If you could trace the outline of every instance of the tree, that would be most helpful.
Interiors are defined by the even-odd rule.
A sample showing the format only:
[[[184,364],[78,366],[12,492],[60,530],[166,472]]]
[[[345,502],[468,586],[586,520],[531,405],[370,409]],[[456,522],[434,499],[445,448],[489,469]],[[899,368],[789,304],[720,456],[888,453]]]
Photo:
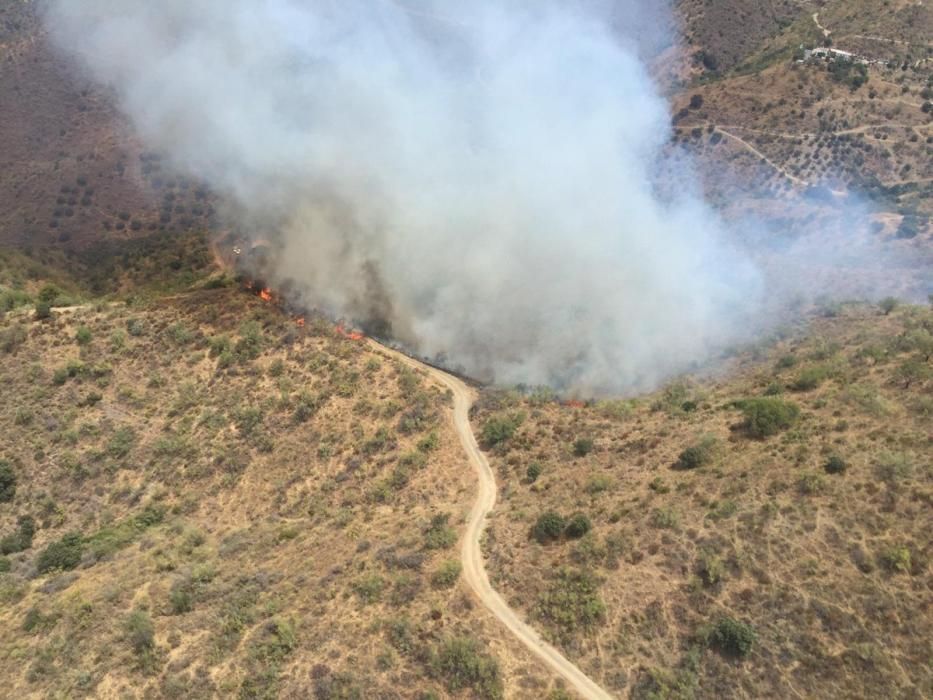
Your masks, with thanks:
[[[734,656],[744,657],[749,653],[756,639],[756,634],[752,627],[745,623],[736,620],[730,617],[722,617],[715,625],[710,635],[710,642],[724,652]]]

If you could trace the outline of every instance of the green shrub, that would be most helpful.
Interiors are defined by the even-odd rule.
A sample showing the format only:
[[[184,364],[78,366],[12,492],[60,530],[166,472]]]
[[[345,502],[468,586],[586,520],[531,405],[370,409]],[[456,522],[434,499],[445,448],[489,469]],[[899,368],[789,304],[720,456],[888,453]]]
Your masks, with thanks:
[[[756,634],[753,628],[747,624],[736,620],[730,617],[723,617],[716,622],[709,636],[710,643],[724,653],[735,656],[744,657],[749,653],[756,639]]]
[[[763,438],[771,436],[792,426],[799,417],[800,410],[797,405],[777,398],[765,397],[748,399],[738,403],[738,407],[742,410],[745,419],[743,427],[750,436],[757,438]]]
[[[696,567],[698,575],[704,586],[710,587],[715,585],[723,579],[725,568],[721,559],[713,554],[704,551],[700,556]]]
[[[432,676],[441,679],[452,693],[467,689],[471,690],[470,697],[486,700],[497,700],[503,697],[503,684],[497,662],[490,656],[481,651],[478,642],[471,638],[463,637],[447,638],[429,651],[428,666]]]
[[[791,354],[787,354],[782,356],[777,363],[777,369],[788,369],[793,367],[797,365],[798,360],[796,356]]]
[[[823,467],[825,471],[830,474],[842,474],[847,470],[848,466],[846,462],[839,455],[831,455]]]
[[[531,531],[532,537],[542,544],[560,539],[566,525],[564,518],[558,513],[554,511],[547,511],[539,516]]]
[[[527,467],[526,472],[526,476],[529,481],[533,483],[538,479],[542,472],[542,468],[539,462],[533,462]]]
[[[85,324],[78,327],[75,338],[78,345],[87,346],[92,340],[93,336],[91,330]]]
[[[603,474],[596,474],[589,479],[586,484],[585,489],[588,494],[593,495],[607,491],[611,489],[613,485],[613,480],[609,475]]]
[[[438,588],[451,588],[457,581],[461,573],[462,567],[461,563],[457,560],[446,560],[441,564],[440,568],[433,573],[431,581],[434,586]]]
[[[139,337],[145,333],[145,324],[141,319],[133,318],[126,321],[126,329],[130,336]]]
[[[108,442],[107,447],[107,453],[112,457],[116,459],[121,459],[127,456],[134,446],[136,439],[136,435],[132,428],[124,427],[117,430]]]
[[[576,457],[584,457],[594,450],[594,441],[590,438],[582,437],[575,440],[573,447],[573,452]]]
[[[261,326],[256,321],[250,321],[241,325],[239,329],[239,338],[234,348],[235,355],[243,362],[255,359],[260,355],[265,344],[265,340],[263,336]]]
[[[570,538],[575,539],[581,538],[589,532],[592,528],[592,524],[589,518],[584,513],[576,513],[568,520],[564,530],[565,535]]]
[[[485,446],[492,447],[500,444],[510,439],[524,420],[524,416],[519,413],[513,413],[511,414],[501,414],[491,417],[485,421],[481,431],[481,437]]]
[[[11,464],[8,461],[0,460],[0,502],[8,502],[12,501],[16,494],[17,482],[16,475]]]
[[[27,550],[31,548],[35,529],[35,522],[31,515],[24,515],[18,517],[17,531],[0,539],[0,554],[11,554]]]
[[[556,572],[545,591],[540,597],[535,607],[535,616],[545,622],[561,639],[567,639],[580,629],[590,629],[605,619],[606,607],[599,595],[599,581],[590,573],[582,569],[561,568]]]
[[[688,447],[682,451],[674,465],[674,469],[686,470],[695,469],[707,464],[712,460],[716,443],[715,438],[710,436],[705,438],[698,443]]]
[[[143,655],[153,650],[155,643],[155,630],[151,619],[146,611],[140,610],[134,610],[127,618],[124,624],[124,629],[126,638],[135,654],[139,655]]]
[[[883,552],[880,558],[883,566],[889,571],[893,573],[910,573],[912,566],[911,550],[905,546],[895,546]]]
[[[449,514],[439,514],[433,516],[428,526],[424,531],[425,543],[425,547],[430,550],[441,549],[446,549],[452,546],[457,540],[457,532],[448,524]]]
[[[11,563],[8,557],[4,556],[5,555],[0,555],[0,573],[5,573],[11,571]]]
[[[51,307],[49,303],[44,301],[38,301],[35,306],[34,318],[37,320],[44,320],[51,317]]]
[[[385,586],[385,582],[383,578],[377,574],[370,574],[356,580],[352,586],[353,590],[364,604],[371,604],[376,602],[380,599]]]
[[[809,391],[818,388],[828,376],[828,372],[826,368],[821,366],[812,366],[804,369],[791,384],[791,388],[796,391]]]
[[[74,569],[80,563],[84,548],[84,541],[79,533],[68,533],[56,542],[50,543],[40,554],[36,563],[37,569],[40,574],[57,569],[66,570]]]

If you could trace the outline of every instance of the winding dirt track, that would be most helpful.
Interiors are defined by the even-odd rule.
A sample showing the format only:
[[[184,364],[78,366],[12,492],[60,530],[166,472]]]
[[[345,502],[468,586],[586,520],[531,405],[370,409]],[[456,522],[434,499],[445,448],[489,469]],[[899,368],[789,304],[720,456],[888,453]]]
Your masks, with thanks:
[[[493,473],[473,434],[469,421],[469,411],[474,401],[474,391],[459,379],[433,367],[421,363],[403,354],[370,340],[372,347],[382,354],[388,355],[416,369],[427,372],[433,379],[452,391],[454,402],[452,419],[463,448],[478,477],[479,485],[478,496],[470,512],[466,532],[461,545],[461,556],[464,578],[485,607],[515,636],[553,671],[562,677],[585,700],[610,700],[612,696],[586,675],[555,648],[542,639],[538,633],[519,618],[490,584],[484,565],[480,542],[488,514],[495,505],[497,492]]]

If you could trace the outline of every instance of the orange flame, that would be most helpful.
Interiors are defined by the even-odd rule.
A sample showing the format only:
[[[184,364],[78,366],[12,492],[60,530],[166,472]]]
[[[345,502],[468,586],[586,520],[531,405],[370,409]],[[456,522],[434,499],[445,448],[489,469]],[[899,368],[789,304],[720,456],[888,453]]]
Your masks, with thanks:
[[[265,301],[269,302],[273,301],[273,294],[269,288],[263,288],[259,293],[260,298]]]
[[[338,324],[335,328],[335,331],[340,335],[348,339],[356,341],[362,340],[366,337],[362,332],[353,330],[346,330],[342,324]]]
[[[305,318],[301,317],[296,317],[295,322],[296,326],[300,327],[304,327],[305,325]]]

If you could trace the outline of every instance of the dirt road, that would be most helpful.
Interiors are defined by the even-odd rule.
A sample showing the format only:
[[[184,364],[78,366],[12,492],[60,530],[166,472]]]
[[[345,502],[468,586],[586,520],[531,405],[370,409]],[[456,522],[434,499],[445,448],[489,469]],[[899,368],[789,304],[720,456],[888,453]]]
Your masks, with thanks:
[[[481,547],[481,539],[488,514],[495,505],[497,493],[494,475],[485,456],[479,447],[469,423],[469,410],[474,400],[474,391],[459,379],[370,340],[371,345],[379,352],[397,359],[409,366],[427,372],[433,379],[452,391],[454,403],[452,419],[454,426],[469,460],[477,474],[479,483],[478,496],[471,510],[461,548],[463,577],[486,608],[531,651],[556,673],[563,677],[572,689],[586,700],[607,700],[613,697],[586,675],[555,648],[543,640],[538,633],[518,617],[491,585],[484,565]]]

